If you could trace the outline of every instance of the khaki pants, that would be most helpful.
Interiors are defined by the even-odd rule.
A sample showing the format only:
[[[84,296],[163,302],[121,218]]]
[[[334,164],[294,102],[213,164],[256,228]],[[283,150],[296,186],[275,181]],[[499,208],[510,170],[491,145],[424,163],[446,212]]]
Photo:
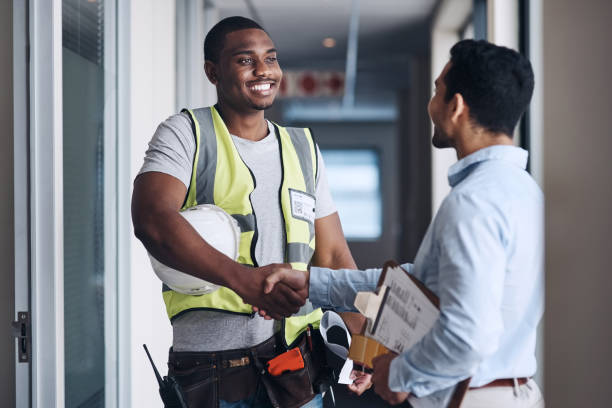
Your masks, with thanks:
[[[535,381],[529,380],[526,384],[520,385],[517,388],[504,386],[496,387],[489,387],[467,391],[460,408],[489,408],[493,407],[498,408],[544,408],[544,400],[540,390]]]

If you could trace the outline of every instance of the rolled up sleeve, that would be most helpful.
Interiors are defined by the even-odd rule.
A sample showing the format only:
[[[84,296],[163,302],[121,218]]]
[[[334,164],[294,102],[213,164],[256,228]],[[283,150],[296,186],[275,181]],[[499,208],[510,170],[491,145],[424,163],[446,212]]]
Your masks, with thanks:
[[[309,299],[315,307],[329,308],[340,312],[349,311],[356,311],[354,304],[354,300],[357,292],[364,291],[374,291],[376,288],[381,269],[371,269],[363,271],[346,269],[334,270],[326,268],[315,267],[311,267],[310,274]]]
[[[316,267],[310,267],[310,273],[309,298],[315,307],[320,307],[333,309],[340,312],[351,311],[355,311],[354,302],[357,292],[372,291],[376,290],[382,269],[353,270],[347,269],[334,270],[326,268]],[[410,271],[413,264],[405,264],[401,266],[406,270]]]

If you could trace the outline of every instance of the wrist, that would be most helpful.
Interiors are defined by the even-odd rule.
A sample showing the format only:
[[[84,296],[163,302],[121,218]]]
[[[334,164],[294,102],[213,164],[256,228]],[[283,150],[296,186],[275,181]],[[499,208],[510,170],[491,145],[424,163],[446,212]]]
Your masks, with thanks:
[[[250,269],[245,266],[237,262],[232,261],[231,263],[223,268],[228,272],[225,274],[226,278],[226,284],[225,286],[231,289],[238,294],[242,296],[246,290],[246,287],[248,274],[246,270]]]

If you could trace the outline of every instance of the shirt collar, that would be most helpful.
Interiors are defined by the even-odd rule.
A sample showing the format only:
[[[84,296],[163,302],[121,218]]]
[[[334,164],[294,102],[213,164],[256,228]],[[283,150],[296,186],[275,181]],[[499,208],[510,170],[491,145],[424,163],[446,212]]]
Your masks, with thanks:
[[[528,157],[528,152],[521,148],[509,145],[494,145],[479,150],[465,157],[454,164],[449,168],[448,177],[450,186],[453,187],[463,180],[470,172],[465,170],[477,163],[489,160],[502,160],[513,164],[525,170]]]

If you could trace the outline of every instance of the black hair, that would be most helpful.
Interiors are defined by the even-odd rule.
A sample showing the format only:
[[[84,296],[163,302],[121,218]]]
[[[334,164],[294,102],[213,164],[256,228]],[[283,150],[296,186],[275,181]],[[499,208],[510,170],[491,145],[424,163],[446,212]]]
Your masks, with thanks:
[[[471,119],[484,128],[493,132],[501,132],[512,137],[514,129],[520,117],[526,109],[531,99],[534,86],[534,75],[530,62],[526,57],[511,49],[495,45],[483,40],[462,40],[454,45],[451,49],[450,67],[444,79],[446,90],[445,99],[448,103],[456,93],[461,94],[470,110]]]
[[[259,29],[265,31],[257,22],[247,18],[239,16],[232,16],[219,21],[207,34],[204,41],[204,59],[217,63],[224,45],[224,42],[226,35],[232,32],[245,29]]]

